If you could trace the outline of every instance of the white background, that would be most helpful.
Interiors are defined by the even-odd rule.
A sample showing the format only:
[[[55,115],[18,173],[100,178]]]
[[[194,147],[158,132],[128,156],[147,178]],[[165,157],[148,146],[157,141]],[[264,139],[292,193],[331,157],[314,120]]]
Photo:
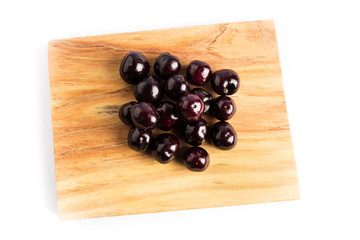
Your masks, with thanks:
[[[360,46],[360,10],[355,1],[224,1],[133,1],[74,1],[1,1],[0,6],[0,115],[0,161],[0,239],[255,239],[360,239],[360,116]],[[275,19],[287,104],[300,184],[301,200],[297,201],[137,215],[73,221],[59,221],[57,214],[47,58],[47,42],[52,39],[208,24],[259,19]]]

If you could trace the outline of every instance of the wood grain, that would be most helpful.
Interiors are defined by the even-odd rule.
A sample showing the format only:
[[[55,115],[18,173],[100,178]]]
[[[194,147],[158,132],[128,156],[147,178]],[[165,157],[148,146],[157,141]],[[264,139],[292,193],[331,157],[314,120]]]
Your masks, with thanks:
[[[243,22],[161,30],[85,37],[50,41],[48,47],[55,160],[59,217],[63,219],[73,219],[212,207],[298,199],[299,195],[296,170],[283,90],[280,65],[274,25],[272,20]],[[229,121],[237,131],[238,141],[237,147],[230,151],[223,151],[216,149],[208,143],[204,145],[211,157],[211,163],[208,169],[203,173],[192,172],[186,169],[179,158],[169,164],[161,165],[152,156],[130,150],[127,145],[127,135],[129,128],[120,122],[117,112],[121,104],[133,100],[132,87],[121,80],[118,71],[121,60],[125,54],[132,50],[139,51],[146,55],[152,64],[160,53],[167,51],[179,57],[183,65],[182,72],[192,60],[197,59],[208,62],[214,70],[229,68],[235,70],[241,78],[241,88],[233,97],[237,106],[237,112],[234,118]]]

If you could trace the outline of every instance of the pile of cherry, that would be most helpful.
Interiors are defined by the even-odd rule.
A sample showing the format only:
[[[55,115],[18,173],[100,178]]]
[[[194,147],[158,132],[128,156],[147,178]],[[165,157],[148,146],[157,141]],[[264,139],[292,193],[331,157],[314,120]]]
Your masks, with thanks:
[[[133,101],[122,105],[119,111],[119,117],[126,125],[132,125],[128,135],[128,146],[134,150],[144,152],[149,149],[160,163],[167,163],[174,159],[179,152],[180,144],[178,137],[169,133],[163,133],[154,138],[151,130],[157,127],[161,130],[166,131],[179,127],[183,140],[193,146],[184,151],[183,159],[187,168],[194,171],[203,171],[208,167],[210,160],[208,152],[199,146],[209,137],[214,146],[220,149],[227,150],[232,148],[236,145],[237,137],[235,130],[226,120],[230,119],[235,113],[236,109],[235,103],[228,95],[234,94],[238,89],[240,85],[239,77],[234,71],[227,69],[220,70],[213,73],[208,63],[196,60],[189,64],[186,71],[186,77],[178,74],[182,66],[178,58],[168,53],[161,54],[156,60],[154,67],[154,71],[157,76],[148,76],[150,69],[149,61],[142,53],[132,51],[123,58],[120,68],[120,74],[123,80],[134,85],[134,96],[138,102]],[[220,96],[214,99],[210,93],[200,88],[190,90],[189,83],[198,86],[204,86],[209,80],[213,89]],[[202,114],[212,114],[221,121],[214,124],[211,131],[207,122],[202,118]],[[175,102],[167,101],[160,102],[164,93]]]

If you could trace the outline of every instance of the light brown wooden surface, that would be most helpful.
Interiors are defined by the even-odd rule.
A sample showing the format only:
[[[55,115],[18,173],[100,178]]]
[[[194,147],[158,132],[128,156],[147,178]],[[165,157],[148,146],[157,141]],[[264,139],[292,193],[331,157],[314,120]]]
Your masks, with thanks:
[[[212,207],[299,199],[297,176],[282,84],[281,73],[274,24],[271,20],[192,27],[67,39],[51,41],[48,46],[55,161],[59,214],[62,219],[73,219]],[[241,78],[241,88],[233,97],[237,105],[237,114],[229,121],[238,133],[238,145],[230,151],[219,150],[207,143],[203,146],[210,154],[211,162],[207,171],[199,173],[187,170],[179,159],[164,165],[157,162],[152,156],[130,150],[127,145],[127,134],[130,127],[121,123],[117,115],[118,108],[124,103],[133,100],[132,87],[121,80],[118,71],[121,60],[125,54],[132,50],[139,51],[148,57],[152,65],[156,57],[161,53],[167,51],[179,57],[183,65],[182,74],[190,61],[198,59],[209,63],[214,71],[226,68],[234,69]],[[187,146],[182,141],[182,147]]]

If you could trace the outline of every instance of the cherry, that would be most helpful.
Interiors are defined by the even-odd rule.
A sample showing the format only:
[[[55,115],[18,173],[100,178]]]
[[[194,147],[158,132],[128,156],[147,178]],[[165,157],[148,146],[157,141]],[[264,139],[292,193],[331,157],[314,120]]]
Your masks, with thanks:
[[[200,119],[200,120],[196,122],[192,122],[188,123],[189,122],[183,122],[182,127],[181,125],[182,135],[185,141],[186,142],[191,145],[195,146],[199,146],[200,145],[204,142],[207,137],[209,130],[209,126],[207,122],[203,119]]]
[[[136,99],[140,102],[145,102],[154,103],[152,104],[158,103],[161,99],[163,95],[163,91],[161,87],[159,79],[155,76],[148,76],[137,84],[134,89],[134,95]]]
[[[130,129],[130,130],[128,134],[128,144],[130,148],[136,151],[146,151],[150,145],[153,137],[152,136],[152,132],[149,130],[142,130],[134,126]]]
[[[128,125],[133,125],[131,118],[131,110],[132,106],[136,104],[136,102],[132,101],[127,103],[126,103],[121,106],[119,110],[118,115],[122,122]]]
[[[211,78],[211,85],[213,89],[217,94],[222,95],[231,95],[235,93],[238,89],[240,86],[240,81],[239,77],[235,71],[228,69],[225,69],[214,72]]]
[[[145,102],[139,102],[132,107],[131,112],[131,118],[134,125],[138,128],[148,130],[146,129],[151,129],[155,128],[159,120],[159,116],[152,104]]]
[[[186,75],[189,82],[190,83],[199,86],[203,85],[207,82],[208,82],[212,73],[210,66],[206,63],[198,60],[193,60],[189,65],[187,69]]]
[[[187,168],[193,171],[203,171],[208,167],[210,162],[210,158],[208,152],[204,149],[200,147],[192,147],[188,149],[184,153],[183,157],[184,161]]]
[[[179,99],[177,103],[177,110],[180,117],[183,121],[189,122],[193,122],[198,121],[201,117],[204,111],[204,104],[200,97],[197,95],[189,93],[189,94],[182,95]]]
[[[181,67],[181,65],[179,59],[175,56],[174,56],[167,52],[165,52],[158,57],[155,62],[154,69],[155,74],[161,78],[164,79],[176,74],[180,71]]]
[[[148,59],[142,54],[138,52],[133,51],[126,54],[126,55],[122,60],[119,71],[121,76],[124,81],[131,84],[135,84],[148,75],[150,69],[150,65]]]
[[[159,104],[156,109],[160,117],[160,119],[157,125],[159,129],[163,130],[164,131],[168,131],[172,129],[181,122],[176,111],[176,105],[170,101],[166,101]]]
[[[231,125],[227,122],[226,122],[221,121],[216,123],[213,127],[211,131],[211,139],[213,144],[218,148],[224,150],[228,150],[232,148],[236,145],[237,141],[237,135],[235,131]]]
[[[236,111],[236,107],[235,103],[230,97],[224,96],[218,96],[220,97],[216,98],[213,104],[213,111],[215,115],[216,118],[220,120],[227,120],[231,118],[232,118]]]
[[[180,75],[174,75],[170,77],[165,81],[165,91],[169,98],[175,101],[177,101],[180,97],[182,95],[189,92],[190,89],[187,81],[184,76]]]
[[[175,135],[166,133],[158,135],[154,142],[154,148],[153,153],[158,161],[161,163],[167,163],[171,161],[177,155],[179,151],[180,143],[178,139]]]

